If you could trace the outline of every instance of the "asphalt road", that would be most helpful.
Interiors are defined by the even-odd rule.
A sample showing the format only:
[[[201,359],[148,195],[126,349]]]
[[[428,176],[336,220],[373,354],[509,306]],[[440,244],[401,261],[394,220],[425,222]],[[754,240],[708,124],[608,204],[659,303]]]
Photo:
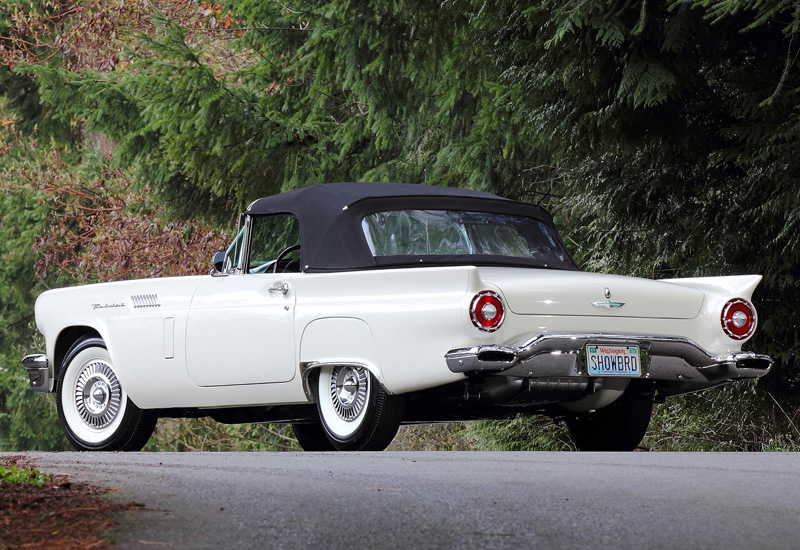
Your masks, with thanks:
[[[32,453],[40,468],[51,473],[63,473],[117,490],[112,498],[143,503],[148,510],[130,512],[117,531],[119,549],[346,548],[458,548],[671,549],[800,549],[800,454],[641,453],[611,454],[571,453],[385,452],[367,453]]]

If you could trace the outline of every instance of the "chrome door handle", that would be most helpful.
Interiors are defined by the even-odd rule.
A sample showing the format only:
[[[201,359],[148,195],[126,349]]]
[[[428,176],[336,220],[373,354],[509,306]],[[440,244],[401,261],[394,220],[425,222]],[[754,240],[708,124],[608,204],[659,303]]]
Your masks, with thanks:
[[[268,288],[269,292],[277,293],[278,292],[282,294],[282,295],[286,295],[289,291],[289,287],[288,283],[284,283],[279,287],[274,287]]]

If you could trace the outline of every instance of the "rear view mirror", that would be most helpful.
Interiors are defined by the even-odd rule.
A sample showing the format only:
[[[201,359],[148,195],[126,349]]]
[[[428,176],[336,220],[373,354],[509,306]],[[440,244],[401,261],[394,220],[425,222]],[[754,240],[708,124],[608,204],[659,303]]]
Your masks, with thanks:
[[[212,260],[212,270],[211,274],[215,276],[227,274],[227,269],[229,261],[225,251],[220,251],[215,253]]]

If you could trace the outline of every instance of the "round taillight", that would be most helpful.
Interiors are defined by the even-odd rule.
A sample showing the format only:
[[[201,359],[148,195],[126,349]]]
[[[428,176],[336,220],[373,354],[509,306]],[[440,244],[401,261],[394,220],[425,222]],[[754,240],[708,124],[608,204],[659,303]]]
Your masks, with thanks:
[[[492,291],[485,290],[479,293],[473,298],[470,308],[470,315],[473,325],[484,332],[493,332],[499,329],[504,319],[504,305],[499,295]]]
[[[754,331],[756,324],[756,313],[754,308],[748,301],[738,298],[727,302],[722,311],[721,318],[722,326],[726,334],[731,338],[737,340],[742,340],[748,338]]]

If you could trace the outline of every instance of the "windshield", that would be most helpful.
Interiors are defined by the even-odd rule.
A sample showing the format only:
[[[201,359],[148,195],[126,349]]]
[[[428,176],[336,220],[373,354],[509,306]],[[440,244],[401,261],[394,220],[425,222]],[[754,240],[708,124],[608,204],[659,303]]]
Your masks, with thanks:
[[[516,215],[467,211],[431,210],[396,210],[367,215],[361,223],[371,251],[374,257],[399,256],[438,256],[465,255],[535,260],[536,264],[552,267],[575,268],[568,254],[551,228],[540,220]]]

